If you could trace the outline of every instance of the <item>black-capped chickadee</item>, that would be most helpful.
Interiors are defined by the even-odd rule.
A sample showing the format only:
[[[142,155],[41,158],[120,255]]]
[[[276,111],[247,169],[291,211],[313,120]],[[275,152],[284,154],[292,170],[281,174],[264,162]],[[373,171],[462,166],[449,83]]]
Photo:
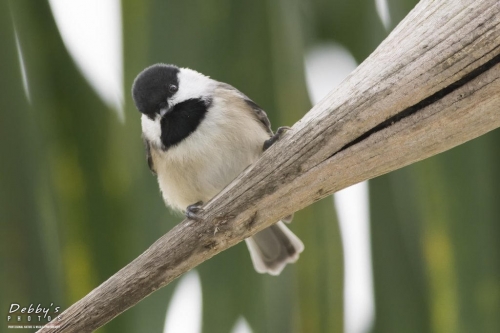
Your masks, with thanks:
[[[149,167],[157,176],[160,189],[166,204],[175,210],[183,210],[188,218],[195,219],[202,205],[217,194],[247,167],[258,159],[264,151],[278,139],[286,128],[281,128],[273,135],[267,115],[260,107],[237,89],[227,84],[219,82],[188,68],[179,68],[173,65],[157,64],[147,68],[138,75],[133,84],[132,93],[136,107],[141,112],[142,132]],[[304,248],[303,243],[280,221],[275,224],[259,232],[246,240],[253,264],[257,272],[278,275],[288,263],[295,262]]]

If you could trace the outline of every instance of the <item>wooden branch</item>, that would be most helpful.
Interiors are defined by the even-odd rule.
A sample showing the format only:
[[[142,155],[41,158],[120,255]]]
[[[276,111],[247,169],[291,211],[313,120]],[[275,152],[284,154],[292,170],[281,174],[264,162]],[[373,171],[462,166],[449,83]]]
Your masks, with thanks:
[[[202,222],[184,221],[158,240],[145,252],[82,299],[63,312],[61,321],[52,323],[60,328],[43,328],[40,332],[90,332],[103,325],[153,292],[204,261],[286,216],[336,191],[361,181],[378,176],[439,153],[479,136],[500,126],[500,3],[496,0],[440,1],[423,0],[416,7],[365,62],[358,67],[342,84],[319,103],[276,144],[206,206]]]

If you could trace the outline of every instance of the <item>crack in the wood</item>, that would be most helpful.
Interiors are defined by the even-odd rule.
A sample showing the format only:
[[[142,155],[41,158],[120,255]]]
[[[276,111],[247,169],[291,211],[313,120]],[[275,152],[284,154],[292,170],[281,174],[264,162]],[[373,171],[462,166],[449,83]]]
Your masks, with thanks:
[[[327,159],[348,148],[353,145],[362,141],[374,133],[384,129],[396,122],[415,113],[442,98],[457,89],[495,65],[499,60],[494,61],[499,55],[472,71],[459,80],[442,89],[433,95],[406,109],[378,125],[371,130],[362,135],[356,139],[345,145],[339,150],[328,157]],[[282,165],[282,169],[292,165],[304,155],[311,152],[311,148],[307,145],[297,152],[296,158],[291,159]],[[403,65],[397,68],[393,71],[389,73],[389,77],[405,68],[417,58],[412,58]],[[372,99],[367,97],[363,100],[359,100],[356,106],[351,108],[358,108],[362,107]],[[259,173],[260,178],[258,182],[265,181],[266,177],[270,174],[278,170],[274,169],[265,174]],[[260,197],[264,194],[268,194],[273,193],[276,188],[264,190],[264,193],[256,193],[254,197]],[[246,192],[244,190],[240,195],[234,196],[227,204],[231,204]],[[311,142],[320,137],[324,136],[324,132],[320,132],[310,140]],[[336,108],[341,109],[350,102],[346,101]],[[481,36],[497,26],[496,25],[487,29]],[[431,46],[427,51],[431,50],[439,44],[439,42]],[[497,47],[485,54],[483,57],[491,53],[496,51]],[[383,95],[390,87],[378,92]],[[440,65],[450,58],[448,58],[435,65]],[[375,86],[370,86],[366,91],[373,89]],[[474,40],[464,45],[466,46],[472,44]],[[409,83],[413,82],[416,79],[412,79]],[[483,67],[489,65],[488,69]],[[494,13],[490,18],[496,15]],[[244,187],[245,183],[240,187]],[[463,28],[464,26],[459,27]]]
[[[366,139],[372,135],[387,128],[397,122],[416,113],[430,105],[437,102],[454,91],[458,89],[493,67],[500,62],[500,53],[490,60],[467,74],[465,76],[414,105],[409,107],[386,120],[371,129],[352,141],[343,146],[342,148],[330,156],[330,158],[356,144]]]
[[[366,137],[362,136],[358,138],[360,140],[358,141],[355,140],[341,148],[340,150],[328,157],[330,158],[341,151],[348,148],[349,146],[357,143],[377,131],[383,129],[382,128],[375,130],[377,127],[371,130],[375,132],[369,132],[365,133]],[[393,76],[396,72],[400,72],[417,59],[417,57],[411,59],[401,66],[396,68],[394,71],[390,72],[385,76],[389,76],[387,77]],[[284,164],[284,166],[289,166],[290,164],[294,164],[296,160],[300,159],[304,154],[312,152],[309,146],[303,147],[304,153],[299,155],[298,153],[297,158],[289,160],[287,164]],[[360,108],[372,100],[368,97],[363,100],[359,100],[357,104],[354,108]],[[259,181],[265,180],[268,175],[274,171],[272,170],[265,174],[259,174],[261,178]],[[322,132],[312,138],[311,142],[312,141],[319,137],[324,136],[324,132]],[[437,46],[440,42],[439,41],[426,50],[428,52]],[[337,109],[341,109],[349,102],[347,101],[336,107]],[[390,87],[385,89],[378,92],[378,94],[384,94]],[[481,35],[483,35],[492,29],[496,27],[496,25],[489,28]],[[450,58],[447,58],[436,64],[436,66],[440,65],[444,62]],[[467,46],[473,43],[477,39],[473,39],[468,43],[464,45]],[[384,128],[391,125],[392,118],[387,120],[388,124]],[[235,197],[228,203],[231,203],[241,196],[239,195]],[[374,86],[370,86],[370,87],[364,91],[374,90]],[[496,51],[496,48],[487,53],[486,55],[492,52]],[[258,197],[262,195],[260,192],[255,195]],[[445,36],[445,39],[451,35],[453,33],[449,33],[451,34]],[[452,90],[447,93],[449,93],[458,88],[458,86]],[[407,83],[409,84],[413,82],[416,78]],[[496,13],[491,16],[487,19],[494,17]],[[411,107],[400,113],[400,114],[407,110],[413,108]],[[437,93],[432,96],[427,99],[429,99],[436,95]],[[446,88],[444,88],[440,91],[443,92]],[[484,22],[479,25],[480,26],[484,25]],[[480,65],[476,70],[482,67]],[[417,104],[412,107],[415,107],[420,104]],[[469,79],[472,80],[475,76]],[[448,88],[452,86],[453,84],[447,87]],[[469,75],[474,72],[473,70]],[[460,81],[459,79],[455,84]],[[428,105],[426,105],[421,107],[422,108]],[[423,73],[417,78],[424,74]],[[421,103],[426,100],[419,102]],[[480,74],[479,72],[476,76]],[[466,83],[465,81],[462,85]],[[394,119],[397,115],[393,117]],[[383,124],[382,122],[379,126]],[[315,146],[320,146],[319,144]],[[271,193],[274,191],[272,189]],[[464,26],[459,27],[463,28]],[[464,58],[458,59],[460,60]],[[476,61],[480,59],[476,59]],[[445,22],[448,23],[449,21]],[[452,74],[455,75],[456,73]],[[399,121],[400,119],[396,120]],[[462,40],[458,41],[459,42]],[[301,152],[296,152],[299,153]]]

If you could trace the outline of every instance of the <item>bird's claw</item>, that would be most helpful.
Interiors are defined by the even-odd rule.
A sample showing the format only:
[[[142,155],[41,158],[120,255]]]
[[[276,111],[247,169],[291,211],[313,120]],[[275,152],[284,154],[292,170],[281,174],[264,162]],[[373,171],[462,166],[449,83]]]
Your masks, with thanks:
[[[185,216],[189,219],[196,221],[200,221],[201,219],[199,215],[197,215],[201,213],[205,210],[202,207],[204,202],[200,201],[188,206],[186,209]]]
[[[264,142],[263,148],[264,152],[266,150],[281,138],[285,132],[291,129],[290,127],[286,126],[281,126],[283,127],[279,127],[274,135],[270,138]]]

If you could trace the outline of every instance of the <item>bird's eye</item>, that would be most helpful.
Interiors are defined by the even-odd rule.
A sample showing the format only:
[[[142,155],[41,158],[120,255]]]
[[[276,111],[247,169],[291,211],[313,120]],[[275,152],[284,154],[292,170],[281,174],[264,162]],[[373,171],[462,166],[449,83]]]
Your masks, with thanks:
[[[168,90],[169,88],[169,92],[173,93],[177,92],[178,88],[176,85],[172,84],[170,84]]]

